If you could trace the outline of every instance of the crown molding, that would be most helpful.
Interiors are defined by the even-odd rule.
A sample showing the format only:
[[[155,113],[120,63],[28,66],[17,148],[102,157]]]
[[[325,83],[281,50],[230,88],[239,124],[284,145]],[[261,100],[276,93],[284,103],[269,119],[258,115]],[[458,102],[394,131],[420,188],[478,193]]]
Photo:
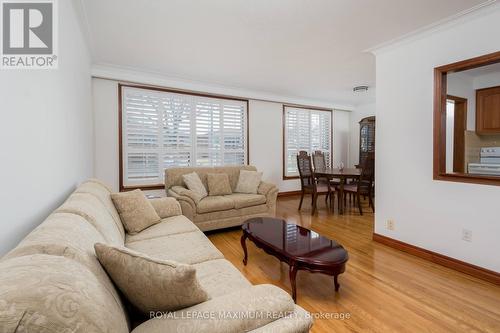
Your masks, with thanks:
[[[254,100],[302,105],[306,105],[323,108],[330,108],[335,110],[352,111],[355,109],[355,105],[324,101],[296,96],[284,95],[255,90],[248,89],[240,87],[235,87],[217,83],[213,83],[176,77],[162,74],[163,73],[142,70],[128,67],[102,63],[93,65],[91,71],[92,77],[130,83],[145,84],[170,88],[222,95]]]
[[[396,38],[385,42],[363,51],[377,55],[393,49],[399,46],[425,37],[447,29],[459,23],[465,22],[490,13],[494,10],[500,9],[500,5],[498,0],[489,0],[463,11],[433,23]]]

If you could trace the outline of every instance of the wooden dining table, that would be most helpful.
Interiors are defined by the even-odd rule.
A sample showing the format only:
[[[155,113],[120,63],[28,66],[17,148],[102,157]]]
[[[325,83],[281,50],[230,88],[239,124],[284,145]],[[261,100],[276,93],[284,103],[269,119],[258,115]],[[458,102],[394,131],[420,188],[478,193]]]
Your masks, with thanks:
[[[359,179],[361,175],[361,169],[355,168],[346,168],[342,169],[336,168],[319,168],[314,170],[316,177],[321,177],[329,179],[340,179],[340,184],[338,188],[339,190],[339,214],[343,215],[344,211],[344,186],[347,179]]]

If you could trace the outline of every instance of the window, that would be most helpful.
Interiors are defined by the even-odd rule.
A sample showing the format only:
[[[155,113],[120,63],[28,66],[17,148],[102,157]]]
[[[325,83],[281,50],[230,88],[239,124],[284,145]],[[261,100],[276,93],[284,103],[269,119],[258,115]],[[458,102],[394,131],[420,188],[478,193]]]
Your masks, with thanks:
[[[434,86],[433,179],[436,180],[500,186],[500,164],[494,162],[495,156],[499,157],[499,152],[495,150],[500,134],[500,124],[498,116],[500,112],[500,87],[494,82],[477,79],[485,75],[498,77],[498,66],[500,62],[500,52],[496,52],[434,68]],[[472,84],[467,78],[474,78]],[[476,81],[482,81],[479,87]]]
[[[284,178],[293,178],[298,177],[298,173],[296,156],[300,150],[305,150],[310,154],[315,151],[322,151],[325,155],[326,161],[329,166],[332,154],[332,110],[325,110],[311,109],[288,106],[284,106],[284,154],[283,158],[284,164],[283,168],[284,172]]]
[[[120,85],[121,99],[121,157],[122,161],[121,188],[128,188],[150,186],[161,186],[164,182],[164,169],[170,167],[199,166],[240,165],[247,164],[247,101],[203,96],[191,94]]]

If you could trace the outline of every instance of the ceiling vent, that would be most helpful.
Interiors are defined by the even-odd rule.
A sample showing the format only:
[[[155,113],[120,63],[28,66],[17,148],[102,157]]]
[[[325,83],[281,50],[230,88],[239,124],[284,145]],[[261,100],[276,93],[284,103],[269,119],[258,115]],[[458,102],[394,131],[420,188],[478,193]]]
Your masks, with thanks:
[[[369,87],[365,85],[360,85],[362,86],[357,86],[353,88],[353,91],[356,93],[363,93],[368,91]]]

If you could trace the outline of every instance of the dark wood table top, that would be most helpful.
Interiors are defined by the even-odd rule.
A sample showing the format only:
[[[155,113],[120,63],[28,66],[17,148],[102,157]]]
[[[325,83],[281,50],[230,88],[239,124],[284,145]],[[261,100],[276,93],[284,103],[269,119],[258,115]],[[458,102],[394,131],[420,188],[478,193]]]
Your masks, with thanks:
[[[359,177],[361,174],[361,169],[353,168],[345,168],[341,170],[338,168],[319,168],[314,170],[314,173],[318,175],[331,176],[338,177]]]
[[[316,265],[340,265],[344,263],[348,260],[348,253],[341,245],[334,241],[315,232],[297,225],[279,219],[266,217],[248,219],[242,226],[244,231],[247,235],[260,243],[291,259],[305,263]]]

